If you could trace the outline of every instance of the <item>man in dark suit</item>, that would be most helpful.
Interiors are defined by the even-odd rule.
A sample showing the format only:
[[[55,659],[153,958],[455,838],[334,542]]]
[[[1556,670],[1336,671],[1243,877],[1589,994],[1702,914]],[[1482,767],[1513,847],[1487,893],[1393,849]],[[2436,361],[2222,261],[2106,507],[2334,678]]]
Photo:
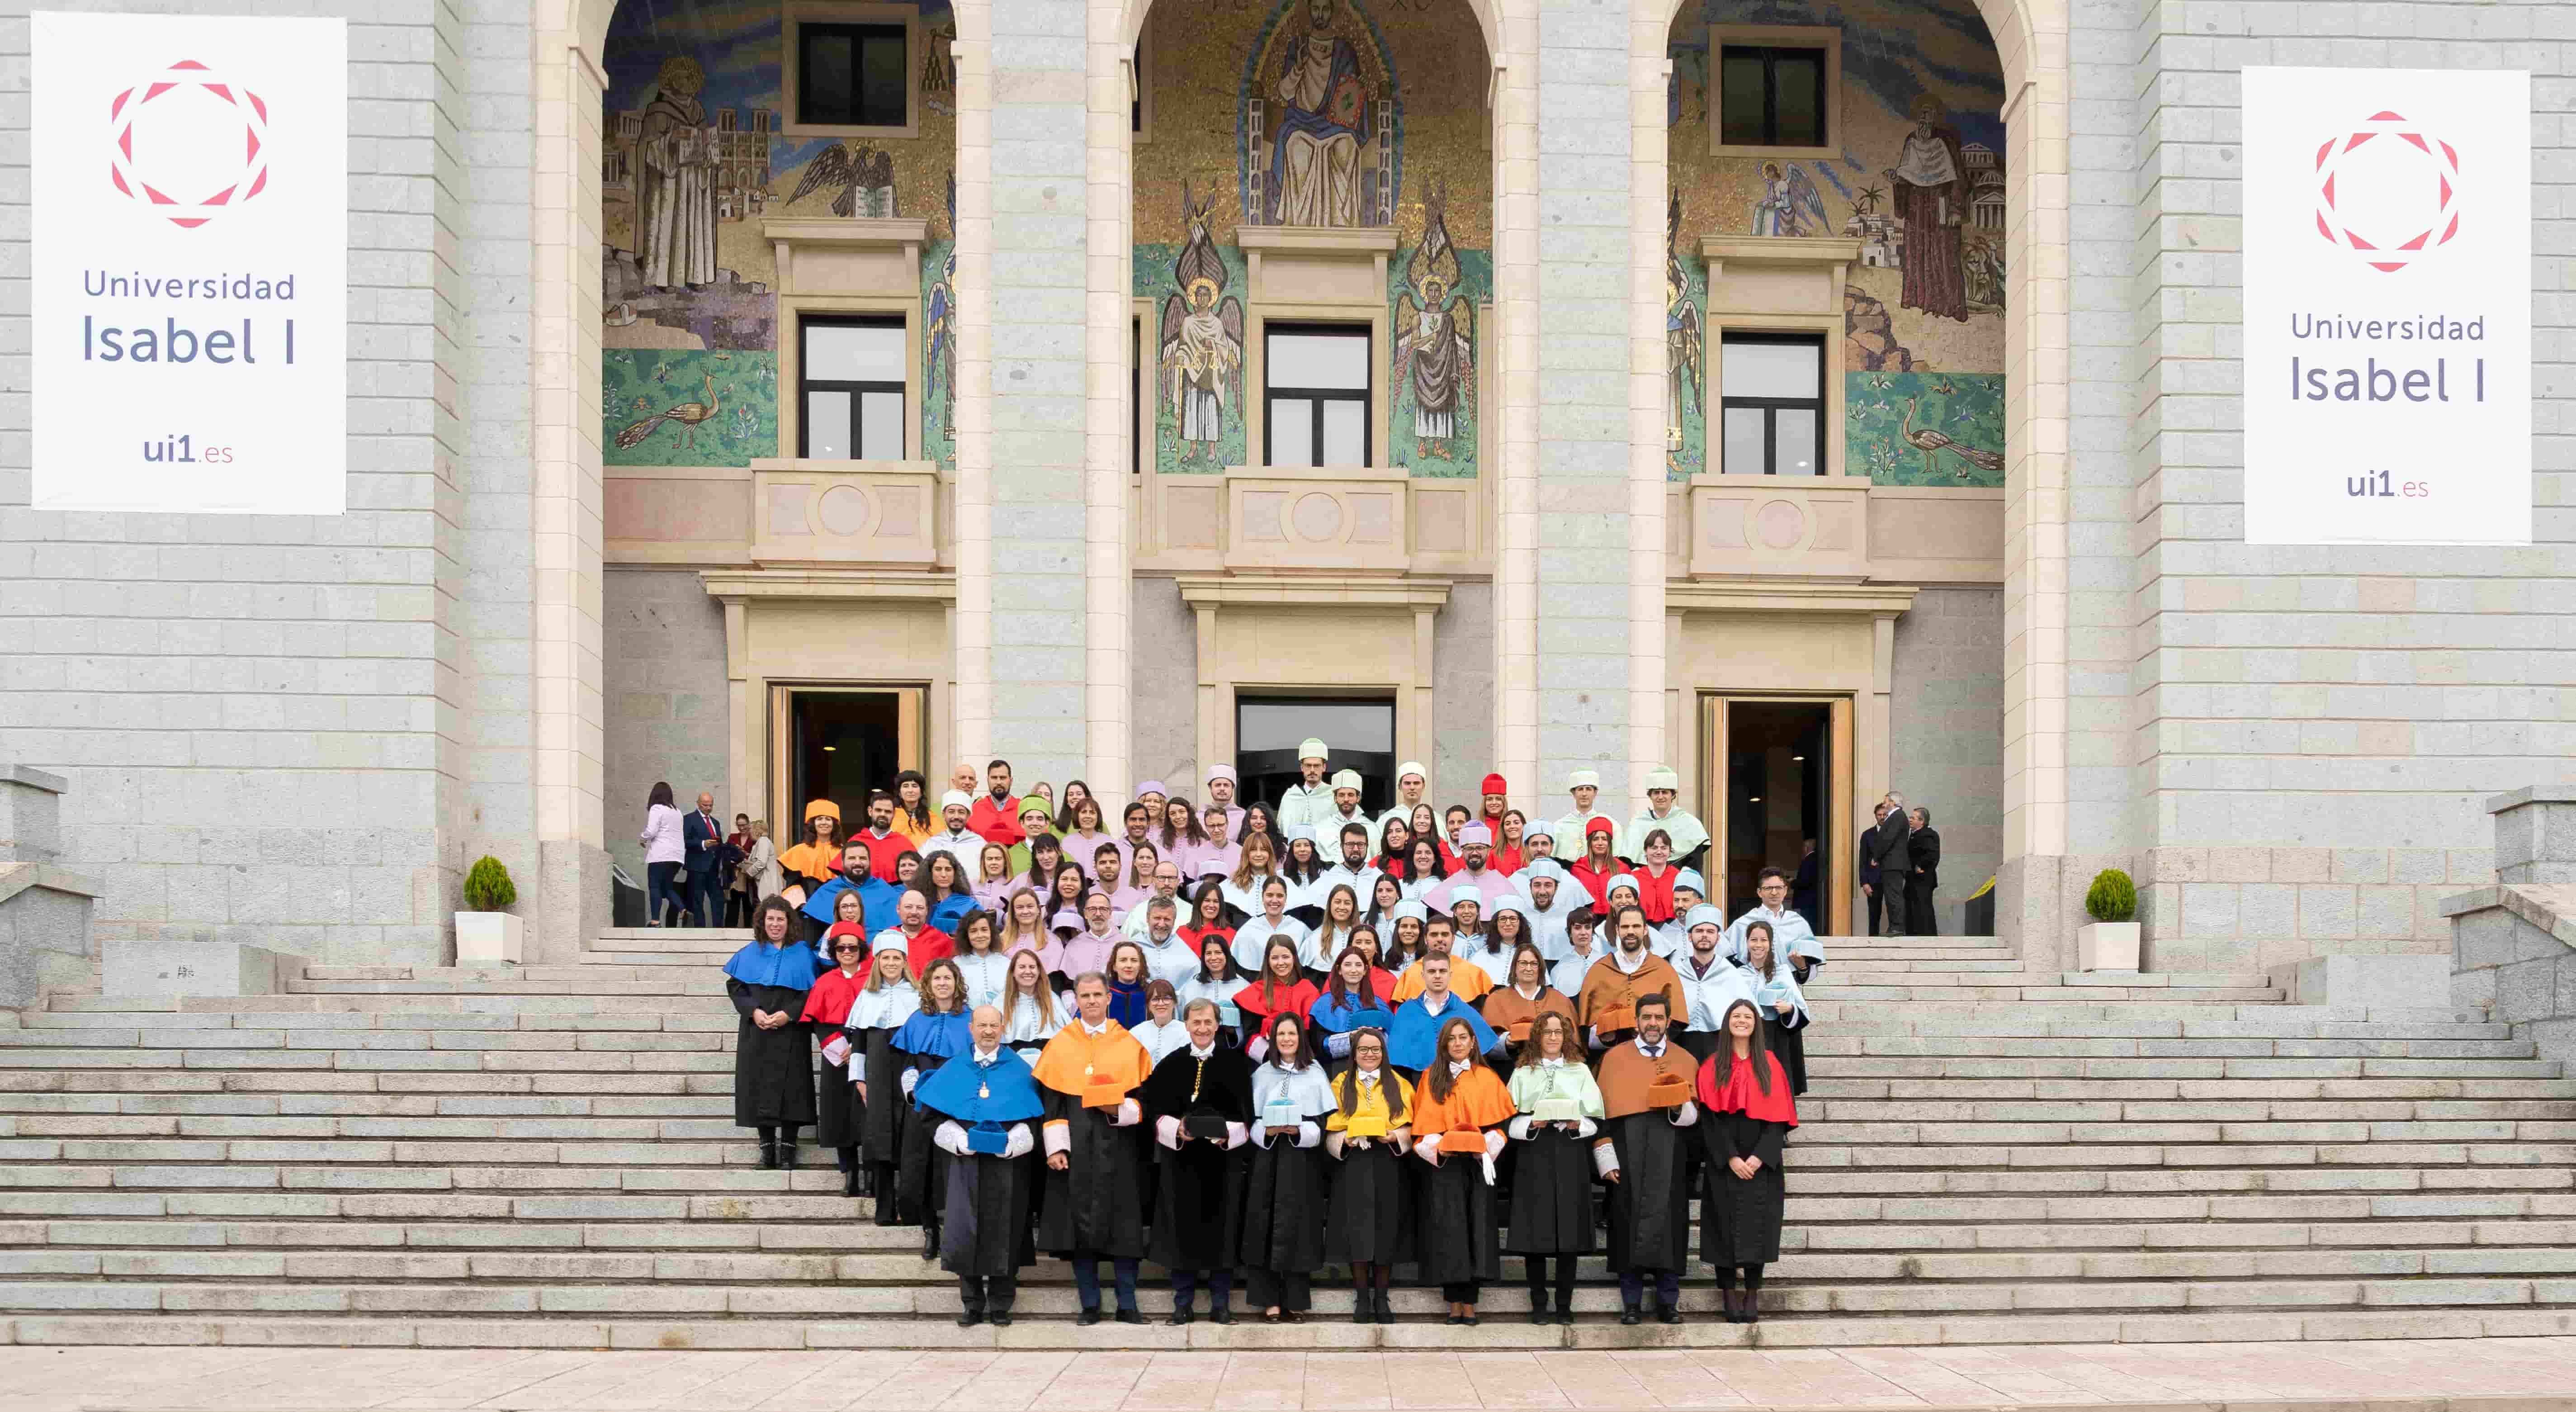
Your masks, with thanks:
[[[1883,913],[1885,928],[1881,936],[1903,935],[1909,918],[1905,892],[1913,867],[1908,843],[1912,827],[1901,794],[1891,791],[1882,803],[1885,811],[1870,838],[1869,850],[1879,870],[1875,893],[1884,900],[1872,907],[1873,913]]]
[[[683,818],[684,855],[688,879],[689,910],[695,915],[697,926],[719,926],[722,919],[722,883],[727,845],[724,828],[713,812],[713,795],[704,791],[697,797],[697,809]]]
[[[1888,805],[1882,802],[1874,807],[1874,825],[1861,833],[1857,847],[1856,877],[1866,898],[1867,926],[1864,935],[1875,936],[1880,933],[1884,895],[1878,886],[1880,871],[1875,858],[1875,848],[1879,826],[1884,823]]]
[[[1911,812],[1912,831],[1907,845],[1914,870],[1906,889],[1910,934],[1921,936],[1938,935],[1933,906],[1933,895],[1937,886],[1941,847],[1939,835],[1931,828],[1931,817],[1927,807],[1917,806]]]
[[[1790,909],[1799,913],[1820,936],[1825,932],[1818,906],[1821,861],[1816,839],[1804,839],[1802,856],[1795,870],[1791,885]]]

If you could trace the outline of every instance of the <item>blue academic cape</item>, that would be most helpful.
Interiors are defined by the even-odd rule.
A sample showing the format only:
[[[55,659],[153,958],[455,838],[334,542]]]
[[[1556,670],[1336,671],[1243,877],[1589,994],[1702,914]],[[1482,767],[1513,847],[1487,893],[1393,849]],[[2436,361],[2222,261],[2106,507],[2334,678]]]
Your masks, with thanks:
[[[865,877],[858,889],[863,902],[863,924],[869,937],[898,924],[896,904],[904,889],[875,878],[872,874]],[[845,878],[835,877],[812,891],[802,909],[807,916],[828,926],[834,922],[836,898],[852,886]]]
[[[1009,1047],[1001,1048],[991,1066],[979,1066],[971,1059],[971,1046],[966,1056],[946,1064],[917,1083],[913,1099],[919,1107],[966,1126],[1003,1125],[1034,1120],[1044,1112],[1044,1101],[1028,1063]]]
[[[1418,996],[1397,1009],[1388,1038],[1388,1063],[1401,1070],[1420,1071],[1431,1065],[1439,1032],[1453,1016],[1465,1017],[1475,1035],[1479,1053],[1491,1053],[1500,1046],[1500,1038],[1475,1009],[1453,992],[1448,1006],[1436,1018],[1425,1011]]]
[[[754,986],[775,986],[801,991],[810,990],[817,975],[812,952],[804,946],[791,942],[773,946],[754,940],[740,948],[725,964],[723,971],[729,978]]]

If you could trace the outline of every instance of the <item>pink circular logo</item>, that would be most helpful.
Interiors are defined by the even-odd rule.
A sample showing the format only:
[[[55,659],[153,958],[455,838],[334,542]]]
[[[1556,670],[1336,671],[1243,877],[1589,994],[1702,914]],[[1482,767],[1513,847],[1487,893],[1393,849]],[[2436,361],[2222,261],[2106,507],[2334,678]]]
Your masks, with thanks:
[[[2317,230],[2326,241],[2356,254],[2371,268],[2385,272],[2401,271],[2422,254],[2450,242],[2459,231],[2459,160],[2454,148],[2393,111],[2380,111],[2342,136],[2331,138],[2317,149],[2314,163]]]
[[[182,228],[195,228],[261,193],[268,181],[267,107],[260,95],[224,79],[202,63],[188,59],[174,64],[152,79],[119,92],[111,103],[111,179],[117,190]]]

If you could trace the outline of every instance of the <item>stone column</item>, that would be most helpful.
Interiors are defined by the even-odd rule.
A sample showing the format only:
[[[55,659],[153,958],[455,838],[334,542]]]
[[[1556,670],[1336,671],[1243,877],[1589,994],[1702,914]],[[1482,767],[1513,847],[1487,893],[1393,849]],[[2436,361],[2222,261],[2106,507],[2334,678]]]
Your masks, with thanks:
[[[1022,784],[1043,778],[1061,784],[1088,764],[1085,673],[1090,618],[1065,612],[1085,595],[1088,549],[1086,320],[1089,162],[1086,147],[1089,10],[1084,0],[1012,0],[959,5],[958,269],[960,332],[956,746],[965,757],[1009,757]]]
[[[1536,84],[1537,325],[1546,335],[1534,341],[1535,419],[1533,582],[1535,746],[1531,797],[1544,799],[1571,768],[1596,767],[1606,782],[1638,784],[1631,762],[1632,653],[1640,648],[1660,660],[1660,638],[1640,644],[1631,623],[1632,224],[1632,37],[1628,12],[1575,0],[1538,0]]]

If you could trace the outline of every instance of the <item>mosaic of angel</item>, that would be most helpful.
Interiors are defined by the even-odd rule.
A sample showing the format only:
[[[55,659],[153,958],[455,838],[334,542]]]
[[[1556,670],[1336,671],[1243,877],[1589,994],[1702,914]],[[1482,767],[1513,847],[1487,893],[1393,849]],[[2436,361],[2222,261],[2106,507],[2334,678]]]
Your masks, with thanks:
[[[1676,469],[1683,442],[1683,408],[1698,397],[1703,374],[1704,332],[1700,312],[1690,298],[1690,280],[1679,254],[1678,240],[1683,208],[1677,189],[1668,203],[1666,281],[1668,370],[1665,411],[1667,452]]]
[[[1212,467],[1221,464],[1228,408],[1240,406],[1246,318],[1241,300],[1226,290],[1231,277],[1212,240],[1207,217],[1218,195],[1212,185],[1201,199],[1183,182],[1183,204],[1188,236],[1174,266],[1175,290],[1163,300],[1158,340],[1163,402],[1171,409],[1182,446],[1180,465],[1199,460]]]
[[[1417,457],[1451,459],[1459,418],[1469,416],[1474,391],[1475,319],[1473,302],[1458,291],[1461,264],[1444,223],[1446,185],[1428,188],[1424,236],[1407,265],[1405,286],[1397,293],[1397,325],[1392,352],[1396,384],[1411,381]]]
[[[1784,165],[1766,162],[1762,168],[1764,195],[1754,208],[1751,233],[1756,236],[1801,237],[1819,235],[1828,228],[1828,219],[1821,196],[1805,169],[1793,161]]]

